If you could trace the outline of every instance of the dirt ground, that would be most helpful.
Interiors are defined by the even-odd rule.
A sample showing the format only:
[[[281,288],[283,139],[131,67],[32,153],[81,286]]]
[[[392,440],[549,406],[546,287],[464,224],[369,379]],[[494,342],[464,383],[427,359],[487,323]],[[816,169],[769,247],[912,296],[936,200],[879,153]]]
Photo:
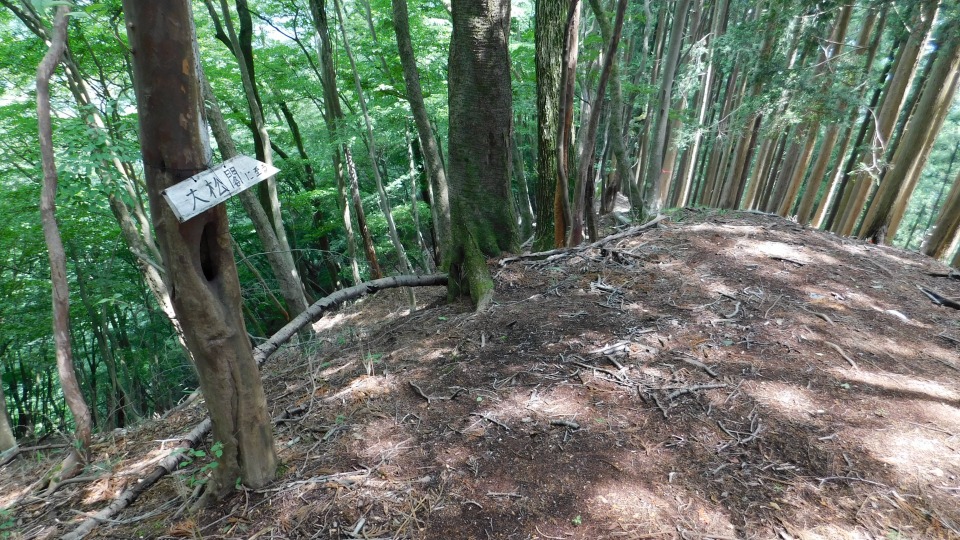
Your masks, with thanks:
[[[495,304],[479,315],[466,304],[446,304],[442,288],[417,288],[418,309],[411,314],[402,290],[384,291],[319,320],[315,341],[282,351],[263,368],[272,414],[286,417],[275,429],[282,466],[279,480],[265,490],[244,490],[202,513],[184,511],[210,459],[201,457],[152,488],[131,507],[94,531],[97,538],[539,539],[960,539],[960,312],[933,304],[918,285],[952,298],[960,295],[960,280],[929,275],[950,269],[919,254],[832,236],[777,217],[749,213],[682,210],[653,229],[598,246],[553,257],[490,262],[497,284]],[[56,452],[18,458],[0,471],[0,523],[13,538],[55,538],[106,504],[204,416],[200,405],[131,430],[104,435],[95,447],[97,460],[84,475],[95,480],[67,485],[50,499],[25,495],[24,488],[58,461]]]

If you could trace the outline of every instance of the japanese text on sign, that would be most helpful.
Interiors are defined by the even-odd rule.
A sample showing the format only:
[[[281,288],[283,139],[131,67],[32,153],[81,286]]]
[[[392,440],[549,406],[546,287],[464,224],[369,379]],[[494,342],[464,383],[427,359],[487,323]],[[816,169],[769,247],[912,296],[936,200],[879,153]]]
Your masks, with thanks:
[[[166,189],[162,193],[179,220],[183,222],[225,201],[229,198],[276,174],[280,170],[250,157],[241,155],[227,160],[223,163],[211,169],[198,174]]]

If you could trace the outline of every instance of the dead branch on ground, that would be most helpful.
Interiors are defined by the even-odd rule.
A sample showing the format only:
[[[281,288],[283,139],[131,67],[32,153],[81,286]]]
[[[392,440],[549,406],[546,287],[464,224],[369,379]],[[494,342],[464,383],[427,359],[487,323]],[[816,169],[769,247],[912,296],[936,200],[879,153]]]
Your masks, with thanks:
[[[408,275],[395,276],[362,283],[336,292],[316,302],[286,325],[263,344],[253,350],[258,366],[262,366],[279,347],[288,341],[305,326],[321,318],[324,313],[339,306],[343,303],[384,289],[402,287],[446,285],[447,274],[435,274],[426,276]],[[101,523],[110,521],[112,517],[130,505],[144,492],[163,477],[178,468],[181,462],[187,458],[187,451],[197,446],[212,429],[212,421],[207,417],[180,439],[177,446],[146,477],[126,489],[108,506],[93,514],[73,530],[63,536],[62,540],[78,540],[83,538]]]

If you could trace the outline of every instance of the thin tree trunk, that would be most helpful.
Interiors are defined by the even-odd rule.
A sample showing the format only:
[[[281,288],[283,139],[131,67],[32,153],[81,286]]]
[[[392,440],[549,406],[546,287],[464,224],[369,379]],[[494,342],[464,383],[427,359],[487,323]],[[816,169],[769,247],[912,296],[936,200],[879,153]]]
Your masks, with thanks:
[[[891,160],[893,167],[884,175],[877,192],[864,218],[859,237],[868,238],[877,243],[888,243],[895,235],[903,210],[898,208],[898,199],[902,201],[902,209],[913,191],[922,169],[931,150],[937,134],[945,119],[960,79],[960,21],[954,19],[944,22],[938,31],[939,47],[929,76],[919,97],[915,110],[908,121],[903,135]]]
[[[74,418],[76,446],[72,447],[50,486],[51,492],[60,481],[75,475],[81,470],[88,457],[92,434],[92,415],[83,397],[74,366],[70,340],[69,297],[64,249],[56,217],[55,203],[58,179],[52,140],[49,81],[66,47],[68,6],[62,5],[57,8],[54,20],[54,29],[49,48],[38,67],[36,81],[38,125],[43,177],[40,206],[43,230],[50,260],[53,308],[53,331],[56,350],[57,367],[64,398]]]
[[[279,240],[259,199],[251,190],[244,190],[239,196],[244,208],[254,224],[254,228],[262,245],[289,311],[282,313],[288,321],[307,308],[304,286],[296,270],[289,267],[293,259],[285,255],[290,253],[285,250]],[[237,156],[238,152],[222,114],[217,100],[201,69],[199,73],[202,94],[208,120],[222,156],[225,160]]]
[[[343,153],[346,176],[349,182],[350,197],[357,215],[357,222],[371,276],[375,279],[383,277],[366,220],[359,189],[359,183],[352,153],[348,145],[339,139],[344,117],[336,84],[336,73],[333,61],[331,41],[329,35],[329,26],[325,10],[325,0],[310,0],[310,12],[319,37],[320,55],[322,74],[322,85],[324,90],[325,116],[332,144],[339,146]],[[346,207],[346,196],[344,192],[344,214],[345,224],[349,224]],[[341,191],[346,192],[345,187],[340,187]]]
[[[646,180],[648,186],[645,212],[650,216],[658,215],[665,201],[669,188],[661,174],[667,141],[668,116],[670,111],[674,80],[679,65],[680,53],[690,0],[679,0],[676,7],[670,33],[669,43],[664,61],[662,81],[658,95],[658,109],[656,114],[651,143],[649,147]]]
[[[450,207],[446,174],[439,146],[432,130],[424,102],[416,60],[411,41],[406,0],[392,0],[393,12],[393,21],[406,87],[405,95],[410,105],[422,149],[432,193],[431,206],[434,227],[438,244],[437,250],[441,255],[441,260],[436,262],[440,265],[449,245],[450,231]]]
[[[921,247],[921,253],[940,260],[947,255],[960,230],[960,175],[958,175],[937,217],[935,226],[927,239]]]
[[[16,449],[18,444],[12,428],[11,420],[9,414],[3,387],[3,366],[0,364],[0,408],[0,438],[0,453],[4,453]],[[9,344],[9,343],[0,346],[0,355],[2,355]]]
[[[569,203],[570,175],[570,148],[573,142],[573,123],[576,80],[576,68],[579,49],[580,0],[571,0],[565,28],[560,89],[559,115],[560,117],[557,152],[557,166],[558,176],[554,207],[554,242],[557,247],[566,245],[567,230],[572,224],[572,213]]]
[[[377,149],[372,124],[367,107],[361,83],[349,42],[345,26],[345,17],[341,8],[339,0],[334,0],[334,8],[339,19],[344,48],[352,69],[355,87],[366,129],[368,154],[379,198],[380,207],[388,226],[388,232],[397,255],[402,273],[411,274],[412,268],[396,228],[388,196],[383,185],[377,160]],[[416,301],[413,288],[406,288],[409,302],[412,310],[416,308]]]
[[[882,172],[882,162],[895,127],[897,118],[904,105],[907,91],[916,73],[917,61],[937,13],[937,2],[928,0],[915,8],[919,11],[913,20],[914,28],[897,58],[896,65],[880,106],[873,138],[876,143],[864,156],[861,162],[861,170],[857,172],[851,189],[851,193],[845,202],[840,223],[834,229],[837,233],[846,236],[850,235],[854,229],[873,185],[872,173],[878,177]]]
[[[619,0],[616,17],[608,48],[605,55],[596,93],[596,98],[588,119],[585,132],[582,136],[582,144],[578,162],[579,167],[575,189],[575,203],[571,230],[570,245],[575,246],[583,242],[583,220],[586,212],[593,212],[592,206],[586,207],[586,190],[589,183],[590,167],[593,162],[596,142],[596,136],[602,109],[603,98],[615,59],[622,31],[626,8],[627,0]]]
[[[253,219],[258,235],[268,251],[279,252],[268,259],[275,275],[281,285],[281,290],[292,316],[296,316],[308,306],[304,288],[290,249],[282,219],[275,177],[271,177],[258,185],[264,213],[269,220],[265,223]],[[236,0],[241,26],[241,38],[237,37],[226,0],[219,0],[227,32],[237,54],[242,84],[256,135],[261,146],[257,158],[271,166],[273,161],[269,135],[267,131],[254,78],[252,52],[250,44],[249,15],[246,6],[246,0]],[[213,11],[212,0],[206,0],[209,11]],[[266,224],[270,227],[270,233],[261,230]],[[248,202],[243,203],[250,214],[251,208]],[[250,218],[260,214],[254,210]],[[276,241],[269,239],[271,232]],[[278,248],[272,250],[268,243]]]

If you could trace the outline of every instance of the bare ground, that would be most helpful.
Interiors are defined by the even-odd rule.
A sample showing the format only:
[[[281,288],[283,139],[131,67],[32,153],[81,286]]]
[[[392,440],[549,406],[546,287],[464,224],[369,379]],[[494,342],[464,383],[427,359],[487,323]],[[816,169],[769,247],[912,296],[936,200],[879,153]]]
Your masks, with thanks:
[[[916,253],[844,239],[763,214],[681,211],[654,230],[550,260],[490,261],[497,280],[496,302],[489,311],[475,315],[466,304],[446,304],[442,288],[417,289],[420,308],[410,314],[402,291],[385,291],[320,320],[316,342],[281,352],[263,371],[274,415],[289,414],[275,429],[282,463],[280,479],[266,490],[243,490],[215,507],[194,514],[184,509],[209,459],[200,458],[160,483],[92,536],[103,538],[708,539],[738,538],[827,539],[960,538],[960,312],[933,305],[917,286],[960,297],[960,281],[927,275],[949,269]],[[30,497],[24,489],[59,460],[56,452],[19,458],[0,470],[0,529],[15,538],[55,538],[101,507],[164,454],[164,446],[204,416],[200,406],[133,429],[102,436],[85,476],[97,479],[68,485],[50,498]]]

